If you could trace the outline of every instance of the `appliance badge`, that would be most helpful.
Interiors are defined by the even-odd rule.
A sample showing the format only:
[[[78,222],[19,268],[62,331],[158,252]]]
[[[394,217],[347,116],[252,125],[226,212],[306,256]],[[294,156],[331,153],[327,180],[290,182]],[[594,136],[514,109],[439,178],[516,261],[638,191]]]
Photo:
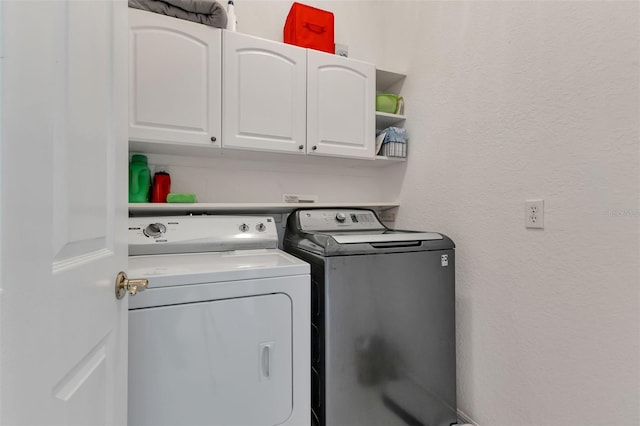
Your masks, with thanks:
[[[448,259],[448,255],[441,255],[441,266],[443,267],[447,267],[449,263]]]

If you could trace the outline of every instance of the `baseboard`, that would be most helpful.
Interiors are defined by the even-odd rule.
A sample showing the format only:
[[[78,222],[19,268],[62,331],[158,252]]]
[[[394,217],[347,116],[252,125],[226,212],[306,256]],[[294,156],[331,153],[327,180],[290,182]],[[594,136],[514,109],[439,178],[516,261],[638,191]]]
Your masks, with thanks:
[[[457,416],[461,424],[470,424],[475,426],[479,426],[477,422],[476,422],[472,419],[465,413],[459,409],[457,411]]]

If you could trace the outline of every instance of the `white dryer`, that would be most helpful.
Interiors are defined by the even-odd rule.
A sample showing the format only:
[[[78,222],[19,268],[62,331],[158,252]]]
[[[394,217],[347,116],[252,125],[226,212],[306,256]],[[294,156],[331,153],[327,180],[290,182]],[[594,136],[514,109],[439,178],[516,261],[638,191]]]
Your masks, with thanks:
[[[310,288],[309,265],[277,249],[277,233],[272,217],[242,216],[175,217],[129,218],[129,276],[149,279],[148,289],[129,299],[129,425],[244,425],[310,425]]]

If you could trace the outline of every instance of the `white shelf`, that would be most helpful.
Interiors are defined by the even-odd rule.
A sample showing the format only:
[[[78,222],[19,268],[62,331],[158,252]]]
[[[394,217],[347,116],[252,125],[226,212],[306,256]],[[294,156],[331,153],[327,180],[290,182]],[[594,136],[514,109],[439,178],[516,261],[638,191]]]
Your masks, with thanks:
[[[386,161],[391,163],[395,163],[406,162],[408,158],[404,157],[391,157],[379,155],[376,156],[376,161]]]
[[[405,74],[378,69],[376,69],[376,89],[377,93],[392,93],[400,96],[406,76]],[[406,120],[405,115],[387,113],[376,111],[375,115],[376,127],[377,130],[382,130],[390,126],[403,127]],[[388,157],[377,155],[376,162],[381,166],[386,165],[406,163],[406,157]]]
[[[406,117],[403,115],[393,114],[381,112],[376,112],[376,128],[381,130],[385,128],[405,121]]]
[[[381,211],[387,210],[398,207],[400,203],[394,202],[359,202],[349,203],[341,202],[329,203],[326,202],[322,203],[192,203],[129,203],[129,213],[136,216],[174,214],[203,213],[209,212],[214,213],[247,213],[251,214],[258,213],[287,213],[298,208],[368,208]]]
[[[219,161],[223,159],[266,162],[273,162],[287,164],[294,162],[299,166],[304,165],[321,168],[330,167],[336,167],[371,168],[387,166],[391,163],[377,161],[378,157],[374,159],[359,159],[313,155],[306,155],[302,153],[283,153],[236,149],[224,149],[208,146],[201,146],[190,144],[178,144],[151,142],[129,141],[129,153],[149,155],[149,154],[168,155],[183,157],[198,158],[200,162],[209,161]]]
[[[376,90],[379,92],[385,92],[392,88],[397,84],[403,81],[407,76],[404,74],[388,71],[380,69],[376,69]]]

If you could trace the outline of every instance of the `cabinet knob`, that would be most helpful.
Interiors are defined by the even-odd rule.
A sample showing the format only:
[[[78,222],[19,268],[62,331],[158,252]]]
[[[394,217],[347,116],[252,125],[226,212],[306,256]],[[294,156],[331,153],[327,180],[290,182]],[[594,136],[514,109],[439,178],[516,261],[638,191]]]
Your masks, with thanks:
[[[211,142],[216,142],[217,138],[214,136],[213,136],[209,139],[211,139]]]
[[[317,146],[313,146],[312,149],[314,151],[318,150],[317,149]]]
[[[299,145],[298,149],[301,150],[305,149],[304,148],[304,145]]]

